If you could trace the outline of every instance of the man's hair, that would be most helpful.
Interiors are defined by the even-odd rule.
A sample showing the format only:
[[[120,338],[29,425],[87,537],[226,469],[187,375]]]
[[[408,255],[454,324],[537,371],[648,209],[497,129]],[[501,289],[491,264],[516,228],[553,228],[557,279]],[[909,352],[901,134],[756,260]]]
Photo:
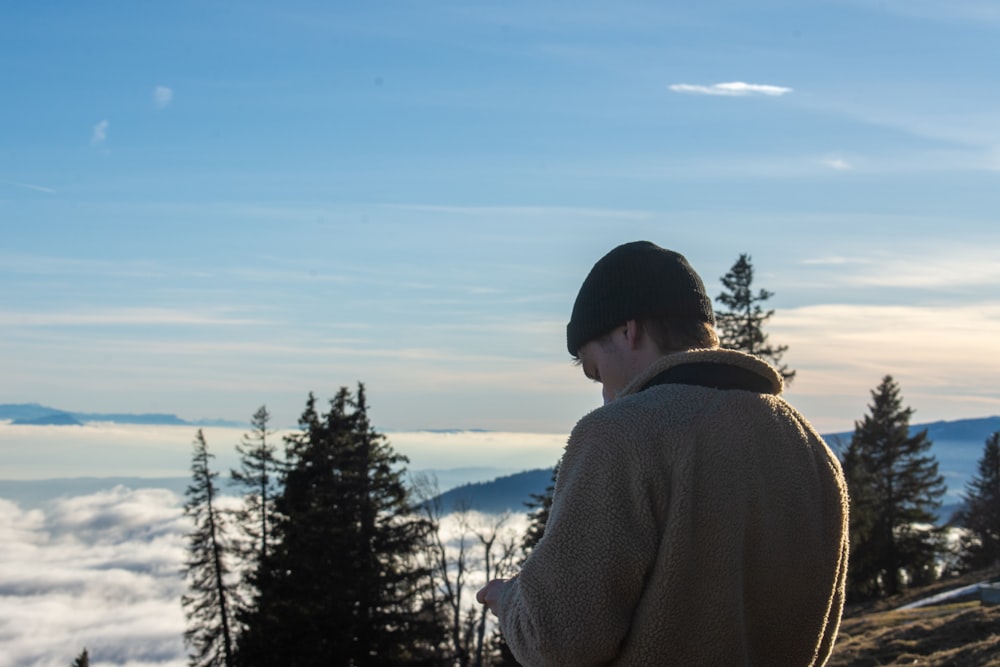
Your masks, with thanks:
[[[720,344],[718,336],[712,325],[708,322],[686,318],[655,317],[642,319],[639,323],[663,354],[694,349],[713,349],[718,348]]]
[[[716,349],[720,347],[720,341],[714,328],[710,323],[697,320],[661,317],[657,318],[645,318],[638,321],[639,325],[655,344],[662,355],[696,349]],[[596,343],[606,347],[610,346],[614,330],[595,338]],[[573,356],[574,364],[580,364],[580,356]]]

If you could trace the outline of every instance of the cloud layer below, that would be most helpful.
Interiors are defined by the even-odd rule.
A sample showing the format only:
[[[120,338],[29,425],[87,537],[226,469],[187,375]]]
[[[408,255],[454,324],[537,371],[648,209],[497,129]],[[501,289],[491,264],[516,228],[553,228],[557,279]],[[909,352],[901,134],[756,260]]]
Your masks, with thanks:
[[[186,663],[183,642],[184,619],[179,600],[185,586],[181,575],[188,525],[182,513],[180,498],[169,491],[153,489],[131,490],[119,488],[107,492],[55,501],[45,508],[26,511],[7,500],[0,499],[0,615],[0,667],[65,667],[86,647],[94,664],[130,667],[181,667]]]
[[[188,477],[190,473],[191,444],[198,426],[155,426],[106,423],[90,423],[80,426],[16,425],[0,420],[0,454],[5,462],[2,478],[16,480],[92,477]],[[560,459],[566,439],[566,434],[450,431],[420,431],[416,432],[388,432],[387,437],[394,450],[409,457],[408,469],[414,471],[433,469],[439,471],[478,468],[489,468],[489,478],[508,472],[550,467]],[[216,456],[213,467],[225,474],[238,464],[235,446],[250,428],[206,427],[203,431],[211,452]],[[459,482],[478,481],[477,475],[463,474]],[[280,431],[274,437],[277,444],[290,431]],[[451,487],[442,477],[443,490]]]
[[[126,667],[184,667],[187,652],[182,640],[186,622],[179,599],[186,590],[182,570],[186,553],[186,534],[191,527],[182,512],[182,498],[165,489],[117,489],[56,500],[41,509],[25,510],[6,499],[0,501],[0,667],[66,667],[86,647],[93,664]],[[441,529],[450,557],[456,557],[460,541],[465,534],[471,592],[483,584],[481,546],[475,535],[496,533],[500,542],[518,545],[528,522],[525,513],[503,517],[471,512],[443,517]],[[235,504],[238,500],[229,496],[224,502]]]

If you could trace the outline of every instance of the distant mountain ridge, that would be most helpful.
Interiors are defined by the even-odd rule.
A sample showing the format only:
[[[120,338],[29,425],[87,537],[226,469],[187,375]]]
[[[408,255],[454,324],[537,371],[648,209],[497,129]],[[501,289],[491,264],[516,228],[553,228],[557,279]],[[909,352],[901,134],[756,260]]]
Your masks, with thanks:
[[[917,433],[926,428],[930,440],[936,444],[940,442],[954,442],[979,439],[981,445],[992,432],[1000,431],[1000,415],[981,418],[975,418],[947,421],[943,420],[920,424],[910,424],[910,433]],[[822,435],[829,445],[835,448],[838,443],[848,444],[853,434],[853,430]]]
[[[933,443],[931,451],[936,458],[948,488],[948,494],[938,515],[945,521],[958,506],[968,480],[974,475],[987,438],[994,432],[1000,431],[1000,415],[982,418],[942,421],[909,425],[912,433],[926,429]],[[551,467],[508,474],[486,481],[462,484],[438,495],[446,512],[466,508],[491,513],[528,511],[525,504],[535,494],[542,494],[551,481]],[[167,425],[247,426],[239,423],[207,420],[195,422],[183,420],[171,414],[73,413],[30,403],[26,404],[0,404],[0,420],[12,420],[16,424],[40,424],[59,425],[100,421],[134,424]],[[47,480],[44,485],[33,482],[13,482],[0,480],[0,498],[6,492],[14,496],[31,492],[50,497],[60,485],[60,480]],[[151,482],[181,493],[186,483],[186,478],[154,480],[130,479],[113,480],[134,488],[146,488]],[[848,444],[853,431],[823,434],[828,444],[838,453]],[[106,487],[109,481],[90,478],[66,487],[63,492]],[[453,433],[452,429],[438,429],[430,432]],[[455,470],[441,473],[457,473],[463,471]]]
[[[13,424],[24,425],[79,425],[89,422],[112,422],[122,424],[194,426],[214,426],[243,427],[245,423],[222,420],[204,420],[190,421],[182,419],[173,414],[155,413],[132,414],[128,413],[92,413],[74,412],[53,408],[36,403],[27,403],[23,404],[0,404],[0,420],[11,420]]]

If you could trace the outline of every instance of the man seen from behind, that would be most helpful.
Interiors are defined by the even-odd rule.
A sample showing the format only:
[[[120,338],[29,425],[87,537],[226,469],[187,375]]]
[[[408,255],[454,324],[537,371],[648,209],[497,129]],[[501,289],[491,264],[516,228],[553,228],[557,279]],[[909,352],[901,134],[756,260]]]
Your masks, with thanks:
[[[681,254],[642,241],[618,246],[598,261],[581,286],[567,329],[567,349],[589,379],[601,384],[605,405],[582,418],[571,433],[560,466],[544,535],[514,579],[490,581],[476,596],[497,615],[502,634],[517,660],[527,667],[605,665],[712,667],[806,667],[824,665],[830,655],[841,619],[848,554],[847,493],[838,460],[808,422],[781,397],[782,379],[775,369],[755,356],[719,348],[711,303],[700,278]]]

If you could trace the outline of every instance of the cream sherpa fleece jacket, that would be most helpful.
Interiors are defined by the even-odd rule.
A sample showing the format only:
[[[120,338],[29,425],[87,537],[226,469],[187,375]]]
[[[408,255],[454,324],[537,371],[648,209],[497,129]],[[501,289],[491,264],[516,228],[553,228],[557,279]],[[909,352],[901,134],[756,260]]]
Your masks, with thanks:
[[[806,420],[779,396],[783,383],[773,368],[755,357],[728,350],[699,350],[665,356],[634,380],[616,401],[585,416],[571,433],[560,467],[544,536],[515,578],[505,588],[496,607],[502,633],[517,659],[527,667],[600,665],[800,667],[825,664],[835,640],[843,606],[848,550],[848,497],[837,459]],[[645,385],[665,370],[691,363],[720,364],[753,373],[771,387],[771,393],[718,389],[688,384]]]

